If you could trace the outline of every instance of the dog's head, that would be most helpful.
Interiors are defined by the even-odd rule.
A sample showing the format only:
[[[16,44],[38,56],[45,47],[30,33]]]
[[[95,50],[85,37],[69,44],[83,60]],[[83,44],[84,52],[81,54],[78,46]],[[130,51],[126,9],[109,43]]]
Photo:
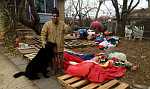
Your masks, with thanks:
[[[57,44],[56,43],[48,42],[45,44],[45,49],[50,50],[54,52],[57,50]]]

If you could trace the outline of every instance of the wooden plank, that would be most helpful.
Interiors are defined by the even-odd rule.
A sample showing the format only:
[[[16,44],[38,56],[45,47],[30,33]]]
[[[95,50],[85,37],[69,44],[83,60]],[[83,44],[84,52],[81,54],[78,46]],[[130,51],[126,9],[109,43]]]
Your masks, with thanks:
[[[72,75],[66,74],[65,75],[58,77],[56,77],[60,80],[62,80],[72,77]]]
[[[66,89],[70,89],[71,88],[70,85],[70,84],[65,83],[65,79],[71,78],[72,76],[68,74],[65,74],[65,75],[58,77],[57,78],[62,86]],[[67,88],[68,86],[69,88]]]
[[[36,53],[32,53],[30,54],[26,54],[23,56],[27,58],[27,59],[31,60],[38,54]]]
[[[97,88],[98,89],[108,89],[118,83],[120,81],[113,79],[115,80],[112,80]]]
[[[81,88],[82,89],[92,89],[100,85],[101,84],[95,83],[91,83]]]
[[[38,54],[36,53],[33,53],[29,54],[25,54],[24,56],[28,57],[29,56],[33,56]]]
[[[71,88],[72,87],[74,88],[79,87],[88,83],[90,81],[86,80],[82,80],[80,81],[79,81],[75,83],[71,84]]]
[[[36,48],[34,49],[40,50],[40,48],[39,48],[34,44],[29,46]],[[38,44],[38,46],[39,46],[39,45]]]
[[[63,82],[66,82],[64,83],[70,84],[81,79],[82,78],[76,77],[74,77],[69,79]]]
[[[35,47],[31,46],[30,47],[24,48],[16,48],[19,50],[24,50],[31,49],[35,49]]]
[[[37,53],[39,51],[35,49],[18,49],[20,53],[25,54],[33,53]]]
[[[35,49],[39,51],[40,49],[41,48],[35,47]]]
[[[32,31],[32,29],[28,28],[25,28],[21,29],[16,29],[16,31]]]
[[[37,47],[39,49],[42,47],[38,44],[34,44],[36,48]]]
[[[119,85],[114,89],[124,89],[128,88],[129,84],[121,82],[120,81],[120,85]]]

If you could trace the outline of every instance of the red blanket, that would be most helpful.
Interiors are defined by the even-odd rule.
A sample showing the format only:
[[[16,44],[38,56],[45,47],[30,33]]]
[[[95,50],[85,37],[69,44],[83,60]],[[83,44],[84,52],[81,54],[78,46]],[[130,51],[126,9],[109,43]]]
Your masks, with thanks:
[[[70,64],[69,65],[69,61],[71,61],[79,63],[83,61],[81,58],[70,54],[66,52],[64,52],[64,60],[65,58],[64,65],[64,69],[66,70]]]
[[[67,73],[74,76],[83,77],[93,82],[104,82],[104,81],[113,79],[117,77],[123,77],[126,70],[126,68],[124,67],[120,67],[112,66],[112,64],[108,64],[110,65],[106,68],[101,67],[99,64],[96,64],[92,62],[82,62],[76,65],[70,65],[66,71],[66,73]]]

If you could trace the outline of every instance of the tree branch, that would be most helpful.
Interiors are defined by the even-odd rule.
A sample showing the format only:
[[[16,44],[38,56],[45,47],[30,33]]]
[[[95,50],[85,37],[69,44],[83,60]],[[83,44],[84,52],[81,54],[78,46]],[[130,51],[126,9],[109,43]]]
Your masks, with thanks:
[[[134,0],[131,0],[131,1],[128,7],[128,12],[131,8],[132,4]]]
[[[121,15],[121,19],[125,16],[127,16],[127,4],[128,0],[123,0],[123,6]]]
[[[111,0],[116,12],[116,16],[119,20],[120,19],[120,15],[118,5],[118,1],[116,0]]]
[[[73,5],[75,9],[76,13],[74,17],[74,20],[78,14],[78,9],[77,9],[79,2],[77,2],[76,6],[73,0],[72,1]]]
[[[100,11],[101,4],[105,1],[101,0],[99,0],[99,4],[96,12],[95,19],[97,19],[99,11]]]
[[[85,17],[87,13],[88,13],[92,10],[97,8],[98,7],[95,7],[88,9],[83,16],[84,17]]]
[[[140,0],[138,0],[136,4],[130,9],[129,8],[128,13],[130,13],[140,2]]]

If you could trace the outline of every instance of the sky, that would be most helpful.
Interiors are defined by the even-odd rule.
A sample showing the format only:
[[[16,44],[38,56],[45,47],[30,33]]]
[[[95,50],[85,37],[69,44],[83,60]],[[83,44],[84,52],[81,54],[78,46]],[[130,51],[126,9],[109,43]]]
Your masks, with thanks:
[[[109,1],[107,1],[103,4],[101,6],[100,13],[99,11],[99,16],[105,16],[103,15],[114,16],[115,14],[115,10],[113,6],[111,1],[107,0]],[[84,5],[87,6],[88,5],[90,7],[98,6],[98,2],[97,1],[99,0],[83,0],[84,2],[83,6]],[[137,7],[135,9],[147,8],[148,6],[148,4],[146,0],[141,0]],[[71,0],[66,0],[65,8],[68,8],[68,7],[69,5],[70,7],[69,6],[70,9],[73,9],[72,5],[70,3]],[[96,12],[96,10],[93,10],[89,13],[91,17],[94,17]],[[120,4],[121,4],[123,0],[118,0]],[[134,5],[137,1],[139,0],[134,0]],[[74,0],[75,2],[78,0]]]

